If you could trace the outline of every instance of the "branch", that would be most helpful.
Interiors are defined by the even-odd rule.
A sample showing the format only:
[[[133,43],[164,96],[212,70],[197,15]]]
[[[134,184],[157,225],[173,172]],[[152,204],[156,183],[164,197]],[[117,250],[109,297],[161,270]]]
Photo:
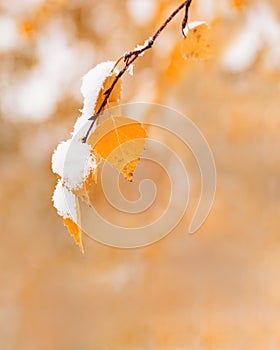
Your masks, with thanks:
[[[191,2],[191,1],[185,4],[185,15],[183,19],[181,28],[183,36],[184,36],[185,39],[186,37],[184,30],[188,22],[188,13]]]
[[[106,105],[113,90],[115,86],[119,80],[125,73],[128,69],[131,64],[140,56],[142,56],[145,51],[153,47],[155,41],[161,33],[166,27],[181,10],[185,7],[185,15],[183,19],[182,26],[182,30],[184,37],[184,29],[187,24],[188,20],[188,13],[189,7],[192,1],[193,0],[185,0],[179,7],[174,10],[171,14],[161,26],[155,33],[155,34],[146,41],[142,47],[138,47],[132,51],[127,52],[122,56],[118,59],[113,70],[114,70],[118,63],[123,59],[125,65],[119,72],[116,76],[109,89],[104,92],[104,99],[101,105],[98,110],[93,116],[89,118],[92,122],[85,136],[82,140],[83,144],[86,142],[93,127],[98,117],[102,112]]]

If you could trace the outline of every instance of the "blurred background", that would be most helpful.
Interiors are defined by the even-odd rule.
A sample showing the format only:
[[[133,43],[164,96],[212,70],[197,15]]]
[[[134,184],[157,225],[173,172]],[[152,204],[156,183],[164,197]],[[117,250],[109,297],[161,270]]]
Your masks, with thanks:
[[[52,206],[51,199],[56,180],[50,169],[51,155],[58,142],[67,139],[82,106],[80,90],[81,77],[98,62],[119,58],[125,52],[144,42],[161,24],[181,1],[149,0],[82,0],[0,0],[0,162],[0,215],[2,224],[0,309],[0,349],[21,350],[163,349],[218,350],[233,349],[272,350],[280,348],[280,244],[279,237],[280,197],[279,129],[280,125],[280,1],[194,0],[190,10],[190,20],[206,20],[211,26],[212,59],[205,61],[187,61],[182,58],[181,14],[166,28],[151,51],[136,62],[133,76],[124,78],[123,103],[140,101],[160,103],[174,108],[192,119],[206,137],[215,157],[218,178],[215,202],[209,217],[199,231],[193,236],[185,234],[192,214],[192,208],[172,233],[154,245],[134,250],[115,249],[98,243],[84,235],[85,255],[81,254]],[[200,182],[196,163],[190,156],[188,167],[191,187],[190,208],[197,204]],[[159,193],[164,193],[164,185],[154,169]],[[148,171],[141,163],[136,175],[140,179]]]

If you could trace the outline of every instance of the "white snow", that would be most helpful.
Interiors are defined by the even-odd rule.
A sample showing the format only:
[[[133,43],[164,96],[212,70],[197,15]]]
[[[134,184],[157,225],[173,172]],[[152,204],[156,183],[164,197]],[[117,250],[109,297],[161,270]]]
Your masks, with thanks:
[[[72,134],[74,136],[81,135],[82,138],[87,131],[91,124],[91,121],[87,120],[94,114],[94,111],[99,93],[103,85],[106,78],[111,75],[116,61],[106,61],[108,62],[103,62],[97,65],[88,72],[82,79],[81,92],[84,98],[84,102],[83,107],[81,111],[82,115],[76,120]],[[94,127],[91,132],[95,131],[95,125]],[[117,70],[114,71],[117,72]]]
[[[222,65],[228,70],[234,73],[245,71],[255,62],[261,50],[264,50],[264,61],[266,68],[271,69],[280,68],[280,24],[277,19],[275,14],[270,6],[264,3],[259,3],[251,8],[250,7],[245,25],[241,29],[239,33],[230,44],[227,48],[222,58]]]
[[[63,184],[62,180],[59,180],[56,186],[53,196],[52,201],[53,199],[54,207],[56,208],[58,215],[62,216],[64,219],[69,218],[74,222],[77,224],[76,202],[75,195],[66,188]]]
[[[106,78],[111,75],[115,64],[114,60],[99,64],[88,72],[83,78],[82,83],[81,92],[84,98],[84,105],[82,111],[82,115],[77,119],[72,133],[72,137],[66,141],[60,143],[54,152],[52,158],[52,171],[61,177],[56,188],[53,196],[54,204],[58,211],[59,215],[69,217],[69,212],[67,205],[68,201],[73,204],[73,199],[76,196],[70,191],[74,191],[80,189],[90,173],[96,169],[97,165],[95,156],[91,153],[92,149],[90,145],[81,141],[82,137],[86,135],[87,129],[91,123],[88,119],[93,115],[97,98]],[[130,66],[130,71],[134,68]]]
[[[134,72],[134,65],[132,64],[130,64],[128,68],[128,71],[129,75],[133,76]]]
[[[60,143],[54,152],[52,158],[52,171],[61,177],[61,182],[68,190],[73,191],[80,189],[83,185],[90,173],[95,170],[97,166],[96,159],[92,153],[91,154],[92,149],[90,145],[82,142],[82,137],[86,135],[87,129],[91,123],[88,119],[93,113],[96,102],[100,89],[101,89],[106,78],[111,75],[115,64],[114,60],[98,64],[83,77],[81,91],[84,98],[84,105],[82,111],[82,115],[77,119],[72,133],[72,137],[66,141]]]
[[[63,176],[63,171],[65,159],[68,151],[71,140],[70,138],[69,140],[61,142],[57,147],[53,154],[52,159],[52,172],[58,175],[62,178]]]
[[[149,44],[149,43],[152,39],[152,37],[148,38],[144,43],[145,44],[140,45],[137,45],[133,51],[137,50],[141,50],[146,48]],[[144,50],[141,54],[138,55],[140,56],[144,56],[145,52]]]
[[[59,175],[62,179],[64,185],[70,190],[76,190],[82,187],[84,182],[90,173],[92,171],[96,169],[96,163],[95,159],[91,153],[91,146],[78,140],[74,138],[66,141],[59,144],[53,155],[52,160],[52,168],[53,172]]]
[[[72,133],[73,136],[81,135],[81,137],[83,137],[87,131],[91,124],[91,121],[87,119],[89,118],[86,116],[82,115],[78,117],[74,125],[74,129]],[[92,130],[92,132],[95,130],[96,126],[96,124],[95,124]]]
[[[157,8],[157,1],[155,0],[128,0],[127,3],[127,9],[130,17],[132,17],[133,23],[137,24],[135,25],[143,26],[149,23],[155,15]]]
[[[184,29],[183,31],[185,36],[187,36],[189,31],[190,30],[194,29],[194,28],[204,24],[206,25],[208,24],[204,21],[195,21],[188,23]]]
[[[99,92],[102,87],[106,77],[110,76],[115,64],[115,61],[106,61],[108,62],[103,62],[99,64],[93,68],[83,77],[82,81],[81,92],[84,98],[84,105],[82,110],[82,114],[84,118],[89,118],[93,115],[96,102]]]
[[[136,51],[140,50],[139,51],[143,49],[147,46],[146,42],[142,45],[137,45],[134,50],[138,50]],[[144,56],[144,52],[145,54],[144,50],[141,54],[138,55],[140,56]]]

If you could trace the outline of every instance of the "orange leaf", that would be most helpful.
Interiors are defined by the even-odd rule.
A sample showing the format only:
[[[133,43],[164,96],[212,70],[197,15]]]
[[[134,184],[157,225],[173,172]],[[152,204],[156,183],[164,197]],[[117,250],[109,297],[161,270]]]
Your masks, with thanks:
[[[107,77],[105,80],[97,98],[94,113],[96,114],[101,106],[105,98],[104,94],[111,86],[116,77],[116,74],[112,74],[112,75]],[[122,83],[120,79],[119,79],[112,91],[109,98],[108,99],[107,104],[104,108],[104,110],[107,106],[107,108],[112,107],[117,105],[120,99],[122,87]]]
[[[133,174],[135,170],[145,146],[146,131],[140,123],[134,120],[124,117],[118,117],[111,117],[107,119],[100,124],[89,138],[88,142],[100,157],[108,161],[113,166],[116,168],[131,182]]]
[[[78,224],[77,224],[70,218],[63,218],[64,225],[66,226],[69,232],[74,238],[76,243],[79,247],[82,253],[84,253],[84,250],[82,242],[82,232],[80,228],[80,212],[78,199],[76,196],[76,207]]]
[[[206,59],[210,57],[210,48],[208,34],[208,25],[203,22],[191,22],[186,29],[186,37],[183,44],[182,51],[184,58],[189,59]]]

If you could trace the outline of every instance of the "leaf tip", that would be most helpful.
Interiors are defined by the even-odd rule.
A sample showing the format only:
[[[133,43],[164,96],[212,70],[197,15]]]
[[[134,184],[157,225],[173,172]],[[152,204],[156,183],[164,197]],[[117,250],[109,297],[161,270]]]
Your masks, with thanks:
[[[76,243],[79,247],[82,254],[84,254],[84,250],[82,240],[82,233],[80,228],[72,219],[68,218],[63,218],[64,226],[66,226],[69,232],[73,237]]]

